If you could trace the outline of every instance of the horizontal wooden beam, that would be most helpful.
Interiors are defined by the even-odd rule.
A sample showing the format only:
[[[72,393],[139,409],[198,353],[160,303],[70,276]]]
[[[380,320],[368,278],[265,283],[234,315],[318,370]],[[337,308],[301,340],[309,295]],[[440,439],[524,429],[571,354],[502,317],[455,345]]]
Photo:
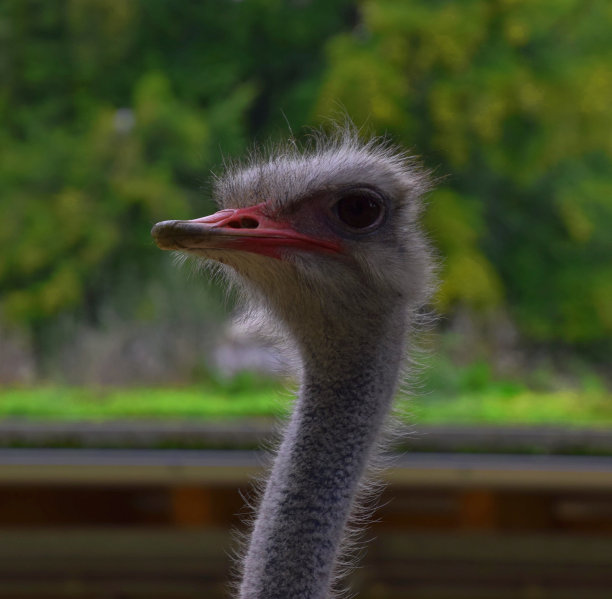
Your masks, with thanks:
[[[45,448],[50,447],[148,449],[153,448],[200,449],[255,449],[269,443],[279,431],[276,423],[270,419],[243,419],[227,421],[143,420],[97,421],[35,421],[11,418],[0,421],[0,448],[20,447]],[[612,429],[606,428],[557,426],[431,425],[417,424],[413,427],[407,426],[401,441],[401,447],[409,451],[519,453],[612,455]]]
[[[268,458],[264,452],[240,450],[218,451],[214,450],[16,449],[1,449],[0,454],[0,484],[135,485],[152,484],[175,485],[205,484],[210,485],[243,485],[261,473]],[[464,488],[476,487],[532,489],[612,490],[612,457],[588,456],[561,456],[482,454],[413,453],[391,458],[389,467],[383,472],[383,478],[392,485]]]

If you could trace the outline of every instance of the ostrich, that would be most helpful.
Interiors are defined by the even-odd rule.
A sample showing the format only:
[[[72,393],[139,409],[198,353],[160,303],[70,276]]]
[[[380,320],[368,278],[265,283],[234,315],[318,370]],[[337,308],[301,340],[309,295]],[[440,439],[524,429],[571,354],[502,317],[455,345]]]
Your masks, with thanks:
[[[315,134],[305,149],[292,144],[270,149],[267,156],[253,153],[245,164],[230,165],[226,174],[215,179],[214,196],[221,209],[213,215],[193,220],[174,220],[157,223],[151,232],[159,248],[187,253],[223,272],[256,308],[252,311],[263,328],[280,328],[291,341],[301,360],[300,385],[295,404],[263,491],[241,565],[240,599],[323,599],[333,593],[349,521],[355,507],[389,413],[404,361],[407,333],[413,328],[431,289],[431,252],[418,224],[422,195],[427,186],[427,176],[403,153],[383,140],[362,141],[351,126],[329,135]]]

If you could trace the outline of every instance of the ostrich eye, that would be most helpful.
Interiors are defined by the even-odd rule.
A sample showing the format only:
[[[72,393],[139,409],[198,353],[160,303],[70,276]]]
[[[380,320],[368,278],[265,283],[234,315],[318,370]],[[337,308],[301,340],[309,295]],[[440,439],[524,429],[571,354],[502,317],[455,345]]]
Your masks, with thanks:
[[[342,223],[353,229],[360,230],[366,229],[379,222],[383,215],[384,207],[382,201],[377,196],[372,193],[364,191],[356,191],[342,197],[336,204],[334,208],[337,216]]]

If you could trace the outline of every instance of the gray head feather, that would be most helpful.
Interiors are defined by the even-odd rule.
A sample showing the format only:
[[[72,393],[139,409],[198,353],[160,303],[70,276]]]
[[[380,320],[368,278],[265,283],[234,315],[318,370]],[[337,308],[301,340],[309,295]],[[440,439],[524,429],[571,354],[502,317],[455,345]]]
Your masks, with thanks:
[[[274,218],[281,219],[300,212],[299,225],[307,232],[321,227],[313,213],[325,206],[325,201],[346,188],[371,188],[388,202],[385,224],[370,234],[350,236],[335,228],[331,234],[341,237],[350,259],[339,260],[334,256],[313,255],[303,252],[293,252],[282,262],[255,255],[215,254],[214,258],[231,267],[225,270],[229,278],[236,281],[235,272],[248,301],[259,316],[272,310],[272,318],[264,321],[267,328],[277,328],[279,321],[292,336],[301,336],[299,322],[310,329],[335,320],[334,328],[356,318],[365,318],[374,311],[384,310],[388,301],[401,302],[409,312],[421,306],[430,294],[433,278],[431,252],[417,222],[422,209],[422,197],[429,187],[429,175],[409,156],[383,139],[361,140],[356,130],[351,126],[337,130],[332,136],[316,132],[304,148],[292,142],[253,152],[245,162],[230,164],[224,174],[215,178],[214,197],[221,208],[240,208],[263,203]]]

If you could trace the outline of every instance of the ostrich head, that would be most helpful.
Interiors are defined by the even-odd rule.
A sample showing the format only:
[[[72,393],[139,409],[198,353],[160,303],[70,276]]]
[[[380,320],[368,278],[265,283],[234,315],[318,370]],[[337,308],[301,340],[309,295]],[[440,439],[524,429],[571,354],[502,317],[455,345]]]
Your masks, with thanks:
[[[429,265],[426,243],[416,224],[427,177],[405,155],[383,141],[361,142],[355,132],[349,128],[331,137],[315,136],[310,146],[302,150],[291,144],[273,149],[266,158],[255,154],[245,165],[232,165],[224,175],[215,180],[215,199],[222,210],[210,216],[186,221],[166,221],[156,224],[151,233],[160,248],[181,251],[213,262],[232,279],[238,278],[248,297],[287,328],[299,345],[307,344],[315,336],[320,347],[322,333],[327,338],[344,337],[343,331],[361,326],[365,331],[373,314],[383,311],[394,311],[397,306],[413,309],[422,304],[428,291]]]

